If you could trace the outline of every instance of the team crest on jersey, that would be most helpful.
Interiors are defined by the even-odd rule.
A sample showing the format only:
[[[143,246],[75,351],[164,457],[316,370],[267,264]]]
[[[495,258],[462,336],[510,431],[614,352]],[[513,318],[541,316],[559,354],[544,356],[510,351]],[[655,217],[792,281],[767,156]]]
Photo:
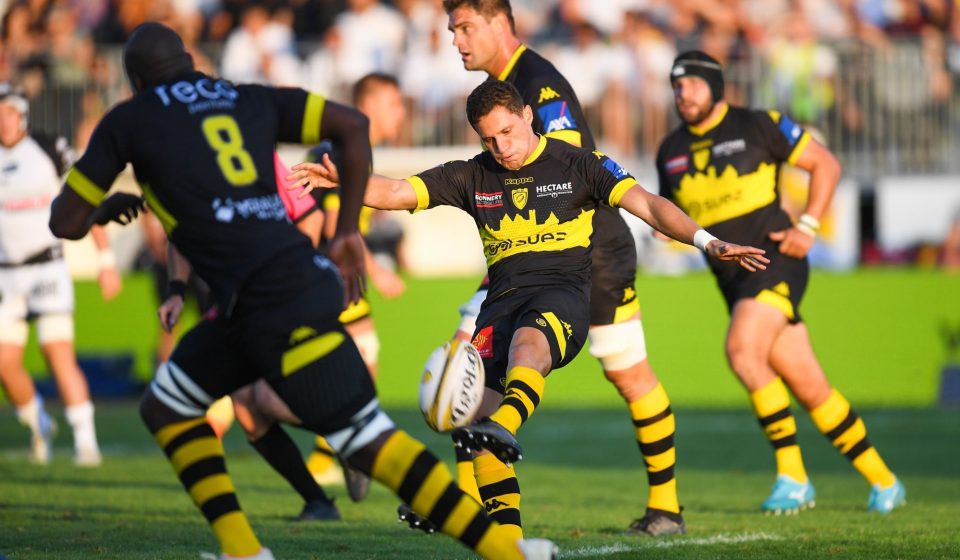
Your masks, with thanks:
[[[710,149],[703,149],[697,151],[693,153],[693,158],[695,166],[697,170],[702,171],[706,168],[710,158]]]
[[[514,205],[518,210],[522,210],[526,206],[529,196],[529,192],[528,188],[514,189],[512,193],[512,200]]]
[[[493,326],[491,325],[480,330],[474,338],[472,342],[472,346],[476,347],[481,358],[489,358],[493,357],[493,346],[492,342],[493,330]]]
[[[538,104],[540,104],[546,101],[557,98],[560,96],[552,87],[547,86],[540,89]]]
[[[577,128],[577,123],[568,110],[568,106],[566,101],[557,101],[543,106],[538,109],[538,114],[543,124],[545,133],[556,132],[554,131],[573,129]]]
[[[675,174],[685,172],[688,170],[688,165],[689,159],[687,155],[682,155],[670,159],[666,161],[665,166],[666,172],[669,174]]]

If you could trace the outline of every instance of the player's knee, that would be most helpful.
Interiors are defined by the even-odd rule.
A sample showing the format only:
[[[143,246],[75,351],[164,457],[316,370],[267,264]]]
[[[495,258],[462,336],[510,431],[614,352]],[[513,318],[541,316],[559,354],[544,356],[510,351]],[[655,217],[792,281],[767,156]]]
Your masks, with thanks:
[[[756,372],[765,367],[766,361],[766,357],[759,354],[756,348],[736,340],[728,340],[725,349],[727,359],[731,368],[735,373],[742,378],[751,376]]]
[[[160,405],[183,417],[197,417],[205,415],[206,411],[215,399],[209,395],[189,377],[189,375],[172,361],[167,361],[160,365],[153,380],[150,384],[148,390]]]
[[[640,363],[647,359],[647,353],[642,323],[638,318],[621,323],[591,327],[589,331],[590,354],[601,362],[605,372],[615,372],[628,369],[635,365]]]
[[[0,343],[23,347],[25,346],[28,339],[29,327],[26,320],[6,320],[0,322]]]
[[[55,342],[73,342],[74,338],[74,326],[73,315],[66,313],[41,315],[36,321],[38,342],[42,345]]]
[[[381,410],[377,399],[373,399],[358,412],[351,417],[347,427],[332,433],[323,434],[330,446],[339,454],[344,457],[349,458],[364,449],[376,440],[382,434],[395,428],[393,421]]]

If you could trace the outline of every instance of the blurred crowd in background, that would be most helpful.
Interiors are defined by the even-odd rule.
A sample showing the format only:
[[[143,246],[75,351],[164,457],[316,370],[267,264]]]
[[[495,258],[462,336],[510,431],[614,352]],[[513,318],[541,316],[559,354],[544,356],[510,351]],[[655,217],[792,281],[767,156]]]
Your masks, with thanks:
[[[960,158],[952,157],[960,135],[960,0],[512,0],[519,35],[551,59],[571,81],[605,150],[648,158],[674,121],[668,72],[676,53],[698,47],[726,63],[731,102],[782,109],[820,133],[845,160],[847,172],[865,176],[882,172],[950,173],[960,170]],[[462,99],[484,76],[463,71],[439,0],[0,0],[3,16],[0,49],[0,80],[12,79],[25,86],[32,100],[33,125],[69,137],[81,150],[95,120],[111,105],[128,94],[119,62],[119,49],[132,29],[145,20],[161,20],[181,32],[201,69],[237,81],[302,86],[345,101],[350,84],[371,70],[398,76],[413,118],[401,145],[442,145],[474,142],[462,114]]]

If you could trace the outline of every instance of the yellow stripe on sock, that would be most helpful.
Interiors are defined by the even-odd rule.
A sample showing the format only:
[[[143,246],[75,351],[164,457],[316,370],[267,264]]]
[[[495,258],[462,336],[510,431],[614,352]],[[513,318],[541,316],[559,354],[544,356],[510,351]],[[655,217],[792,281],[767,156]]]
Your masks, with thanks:
[[[456,538],[460,537],[474,518],[481,507],[479,503],[473,502],[464,495],[457,503],[441,527],[442,532]]]
[[[338,348],[345,339],[345,335],[337,330],[316,337],[293,348],[283,353],[282,358],[282,375],[288,376],[298,371],[309,364],[320,359]]]
[[[768,384],[750,394],[750,397],[757,416],[762,418],[790,406],[790,399],[783,381],[778,376]]]
[[[483,478],[482,485],[503,481],[502,480],[514,476],[513,466],[508,467],[491,453],[485,453],[474,457],[474,464],[475,472],[479,484],[481,476]]]
[[[235,488],[229,475],[225,473],[221,473],[204,478],[197,482],[189,489],[189,493],[197,505],[200,506],[216,496],[235,492]]]
[[[853,466],[864,476],[871,485],[879,484],[882,488],[887,488],[894,484],[896,477],[884,462],[875,448],[872,447],[865,451],[852,462]]]
[[[481,557],[486,559],[507,560],[523,560],[523,556],[518,547],[517,541],[521,538],[516,536],[514,526],[504,526],[494,523],[487,532],[480,540],[475,550]]]
[[[810,411],[811,417],[818,428],[822,433],[826,434],[837,428],[848,416],[851,412],[851,405],[840,392],[834,388],[825,402]],[[889,487],[895,481],[895,477],[874,447],[870,447],[852,461],[852,465],[867,479],[870,484],[879,484],[883,487]],[[853,446],[867,436],[866,428],[862,419],[858,418],[854,424],[833,440],[833,444],[844,454]]]
[[[444,492],[453,481],[448,469],[443,463],[437,463],[433,467],[421,486],[417,491],[409,505],[416,511],[431,512]]]
[[[223,553],[234,556],[253,556],[259,552],[262,546],[253,531],[246,516],[241,511],[235,511],[223,515],[214,521],[211,526],[220,544]]]
[[[751,401],[757,418],[763,418],[790,407],[790,399],[786,387],[781,379],[777,377],[765,386],[750,394]],[[775,454],[778,474],[788,476],[801,483],[806,482],[808,478],[804,466],[800,449],[797,444],[775,449]],[[770,424],[764,427],[765,434],[770,441],[776,441],[783,438],[796,435],[796,421],[792,414],[790,416]]]
[[[184,469],[199,461],[210,457],[223,456],[223,448],[219,439],[215,437],[203,437],[186,443],[173,452],[170,461],[178,477]]]
[[[849,412],[850,406],[844,397],[835,389],[833,389],[827,399],[820,405],[810,411],[811,418],[820,431],[824,433],[828,432],[836,427],[845,419]]]
[[[202,416],[192,420],[177,422],[166,426],[157,431],[154,435],[155,440],[157,441],[161,448],[165,448],[172,441],[181,434],[199,425],[207,422],[205,417]]]
[[[425,447],[422,443],[412,438],[404,432],[398,430],[390,437],[377,454],[374,463],[372,473],[375,479],[388,486],[391,490],[395,491],[399,488],[416,458]]]
[[[481,501],[475,475],[473,459],[463,461],[457,461],[457,480],[459,488],[479,504]]]
[[[677,484],[676,477],[662,484],[651,486],[649,490],[649,495],[647,507],[667,511],[674,513],[680,513],[679,501],[677,491]]]

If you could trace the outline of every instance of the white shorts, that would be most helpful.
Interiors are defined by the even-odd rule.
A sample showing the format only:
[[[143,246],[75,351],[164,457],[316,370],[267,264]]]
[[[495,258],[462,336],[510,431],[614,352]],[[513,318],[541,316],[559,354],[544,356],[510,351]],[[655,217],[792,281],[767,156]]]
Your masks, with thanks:
[[[74,307],[74,288],[66,263],[61,259],[44,263],[7,268],[0,268],[0,324],[23,321],[29,318],[52,314],[72,314]]]

